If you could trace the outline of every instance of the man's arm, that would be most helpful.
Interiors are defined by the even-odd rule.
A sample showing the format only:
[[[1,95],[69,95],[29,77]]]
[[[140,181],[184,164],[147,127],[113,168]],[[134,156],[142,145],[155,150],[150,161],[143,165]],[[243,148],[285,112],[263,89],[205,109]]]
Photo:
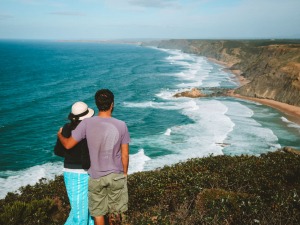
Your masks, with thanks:
[[[58,137],[63,146],[67,149],[71,149],[72,148],[78,143],[72,136],[68,138],[65,138],[62,134],[62,128],[60,128],[57,134]]]
[[[124,173],[124,175],[128,176],[127,175],[128,171],[129,159],[129,144],[122,144],[121,147],[121,154],[122,162]]]

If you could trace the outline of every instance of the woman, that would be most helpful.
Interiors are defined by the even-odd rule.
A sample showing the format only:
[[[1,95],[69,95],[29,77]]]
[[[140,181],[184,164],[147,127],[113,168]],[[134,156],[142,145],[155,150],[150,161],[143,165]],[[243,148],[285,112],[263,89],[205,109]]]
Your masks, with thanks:
[[[64,179],[66,188],[70,203],[71,209],[70,213],[65,225],[93,225],[94,222],[89,214],[88,209],[88,177],[87,170],[90,166],[90,161],[87,143],[85,139],[80,141],[76,146],[69,150],[65,149],[59,140],[57,140],[56,145],[54,149],[55,154],[59,156],[64,157]],[[62,135],[66,137],[70,137],[72,132],[83,119],[91,117],[94,115],[94,110],[89,108],[84,102],[77,102],[72,105],[72,110],[68,117],[71,123],[66,123],[62,130]]]

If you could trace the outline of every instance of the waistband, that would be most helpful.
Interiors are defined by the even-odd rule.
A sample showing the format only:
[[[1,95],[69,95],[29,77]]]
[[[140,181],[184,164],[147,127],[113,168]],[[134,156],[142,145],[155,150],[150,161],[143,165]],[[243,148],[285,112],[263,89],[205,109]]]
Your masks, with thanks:
[[[76,164],[72,163],[64,162],[64,168],[75,169],[83,169],[81,164]]]
[[[78,173],[83,174],[88,174],[88,171],[83,169],[76,169],[64,168],[63,171],[64,172]]]

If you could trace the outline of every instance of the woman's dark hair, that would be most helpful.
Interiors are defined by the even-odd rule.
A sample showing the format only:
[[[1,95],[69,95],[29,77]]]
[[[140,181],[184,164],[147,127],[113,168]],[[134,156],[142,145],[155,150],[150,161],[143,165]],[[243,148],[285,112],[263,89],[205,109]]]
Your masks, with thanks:
[[[80,119],[79,121],[79,118],[71,113],[70,113],[68,117],[68,118],[71,122],[70,124],[71,130],[74,130],[81,121]]]
[[[114,96],[112,92],[110,90],[106,89],[100,89],[102,90],[98,90],[95,95],[95,102],[99,111],[108,111],[113,103],[114,103]]]

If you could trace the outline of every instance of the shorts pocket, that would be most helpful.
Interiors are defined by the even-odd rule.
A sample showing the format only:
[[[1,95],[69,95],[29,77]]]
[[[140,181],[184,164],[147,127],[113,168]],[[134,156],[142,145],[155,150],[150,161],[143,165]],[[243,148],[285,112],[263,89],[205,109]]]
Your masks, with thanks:
[[[125,184],[127,181],[126,177],[122,174],[122,175],[117,176],[112,179],[112,184],[111,189],[114,190],[119,190],[124,188]]]

